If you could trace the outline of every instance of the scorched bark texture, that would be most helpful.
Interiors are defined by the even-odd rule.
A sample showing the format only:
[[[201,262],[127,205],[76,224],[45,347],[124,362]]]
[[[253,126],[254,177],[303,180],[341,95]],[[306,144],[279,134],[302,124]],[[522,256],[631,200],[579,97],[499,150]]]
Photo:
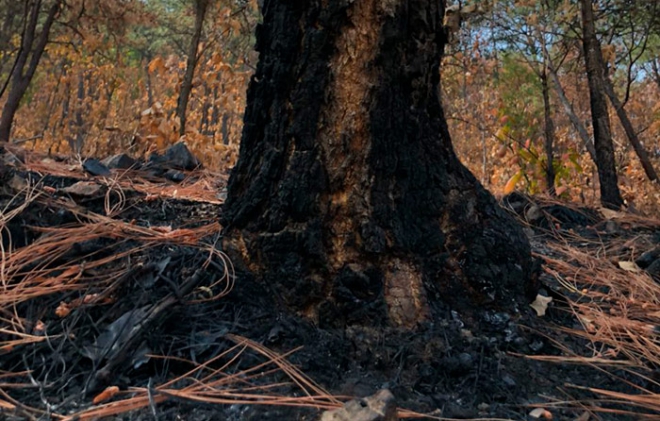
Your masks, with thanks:
[[[263,22],[256,31],[260,61],[250,85],[239,160],[231,175],[222,218],[225,225],[225,247],[232,252],[232,257],[260,278],[287,308],[315,319],[322,327],[355,323],[388,324],[409,327],[432,318],[437,308],[452,308],[467,314],[482,306],[494,306],[511,311],[534,294],[529,244],[521,229],[459,161],[454,153],[438,95],[439,65],[446,35],[442,26],[443,2],[427,0],[391,1],[372,0],[342,1],[266,1],[263,6]]]

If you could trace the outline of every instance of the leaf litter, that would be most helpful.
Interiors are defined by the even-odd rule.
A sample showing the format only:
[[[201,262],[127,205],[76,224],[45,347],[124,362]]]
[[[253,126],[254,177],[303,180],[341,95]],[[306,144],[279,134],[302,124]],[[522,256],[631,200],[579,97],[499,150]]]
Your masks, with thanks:
[[[105,417],[130,420],[173,419],[184,413],[195,419],[317,419],[321,410],[338,408],[351,397],[371,395],[381,388],[390,388],[397,400],[399,418],[523,419],[531,412],[547,419],[657,419],[660,385],[660,289],[657,276],[633,262],[658,245],[660,221],[623,213],[612,215],[512,193],[502,203],[525,223],[536,257],[544,261],[543,292],[539,309],[527,308],[515,317],[485,311],[478,330],[466,332],[459,316],[447,310],[447,318],[409,333],[385,327],[349,326],[342,330],[321,330],[305,319],[280,311],[266,289],[247,274],[237,274],[219,246],[221,227],[217,222],[222,200],[218,195],[227,178],[201,169],[187,171],[181,183],[138,168],[111,170],[111,174],[93,178],[77,165],[43,158],[29,151],[16,151],[21,160],[9,168],[11,182],[0,185],[0,229],[2,233],[0,277],[0,411],[10,419],[90,420]]]

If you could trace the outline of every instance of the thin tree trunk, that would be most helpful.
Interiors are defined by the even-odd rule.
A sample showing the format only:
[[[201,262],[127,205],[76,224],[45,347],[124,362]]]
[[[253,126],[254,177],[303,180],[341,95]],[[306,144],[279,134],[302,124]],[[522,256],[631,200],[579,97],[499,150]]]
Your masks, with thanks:
[[[658,180],[657,174],[651,162],[647,152],[641,143],[625,110],[623,105],[616,94],[609,78],[605,76],[604,81],[605,91],[615,109],[621,123],[627,136],[627,137],[636,153],[649,180],[654,181]]]
[[[27,8],[25,9],[23,14],[21,14],[21,2],[17,1],[7,1],[5,3],[7,8],[0,32],[0,74],[4,74],[5,66],[11,61],[16,62],[16,57],[13,56],[16,51],[12,51],[14,48],[11,42],[12,38],[19,30],[20,24],[25,21],[16,21],[16,18],[23,15],[23,19],[27,19]],[[0,98],[3,96],[9,81],[12,70],[10,70],[6,80],[2,84],[2,88],[0,88]],[[23,4],[27,7],[27,2]]]
[[[16,64],[11,74],[11,87],[0,118],[0,141],[4,140],[9,141],[13,122],[15,114],[26,91],[33,77],[47,44],[50,31],[61,6],[61,0],[56,0],[48,10],[47,16],[41,28],[41,32],[37,36],[37,27],[41,6],[41,0],[36,0],[32,5],[29,15],[29,19],[22,35],[21,48],[18,54]]]
[[[145,73],[145,82],[147,94],[147,108],[151,108],[154,104],[153,90],[151,77],[149,69],[149,65],[150,59],[151,58],[147,57],[147,61],[144,67]]]
[[[490,173],[488,169],[488,159],[489,155],[487,145],[485,131],[480,131],[482,150],[482,183],[486,186],[490,186]]]
[[[583,145],[586,149],[594,163],[596,162],[596,152],[592,141],[585,126],[584,125],[576,114],[571,103],[566,96],[557,74],[553,68],[549,66],[548,68],[548,72],[553,81],[554,86],[558,97],[567,115],[573,126],[578,133]]]
[[[56,107],[56,102],[61,84],[62,79],[66,71],[65,69],[65,65],[66,59],[61,61],[59,74],[57,78],[54,90],[52,91],[48,101],[48,111],[46,116],[44,120],[44,125],[42,131],[42,136],[44,138],[49,126],[51,118]]]
[[[221,130],[222,140],[224,145],[229,145],[230,141],[229,134],[229,129],[230,115],[228,112],[224,112],[222,117],[221,126]]]
[[[59,120],[57,124],[53,126],[51,136],[54,140],[57,137],[64,137],[65,133],[65,122],[67,122],[70,110],[71,94],[71,83],[68,79],[65,84],[64,92],[65,94],[64,100],[62,105],[62,109]],[[59,136],[56,136],[57,130],[60,130]],[[66,75],[66,69],[65,72]]]
[[[81,72],[78,76],[77,99],[74,116],[74,121],[71,122],[71,127],[75,127],[75,139],[73,136],[73,130],[70,139],[70,147],[73,154],[80,155],[84,144],[84,126],[83,111],[85,96],[85,78]]]
[[[192,88],[195,70],[198,59],[198,49],[202,33],[206,12],[210,0],[195,0],[195,23],[194,30],[189,49],[186,68],[178,100],[176,114],[180,121],[179,133],[182,137],[185,133],[187,113],[187,108]]]
[[[543,70],[541,74],[542,93],[544,108],[544,130],[546,161],[546,184],[548,193],[553,197],[555,194],[555,185],[554,156],[554,125],[551,114],[551,107],[549,93],[549,88],[547,74],[547,65]]]
[[[600,185],[601,203],[608,208],[618,209],[624,204],[619,190],[609,116],[605,94],[605,84],[604,80],[605,74],[603,60],[599,42],[596,36],[591,0],[581,0],[581,8],[583,32],[583,44],[590,95],[590,99],[596,158],[596,164],[598,171]]]
[[[468,316],[461,320],[481,320],[476,314],[491,306],[510,312],[534,295],[529,244],[520,226],[498,206],[495,200],[459,161],[454,152],[438,94],[439,66],[446,38],[442,25],[444,3],[436,0],[363,0],[316,2],[273,1],[263,3],[263,23],[257,32],[258,67],[249,87],[239,159],[231,174],[226,202],[221,216],[224,229],[223,246],[240,268],[254,272],[272,297],[279,297],[285,308],[310,317],[323,327],[365,323],[388,324],[413,328],[426,320],[445,317],[448,307]]]
[[[117,85],[115,80],[108,86],[106,86],[105,95],[105,99],[104,97],[105,102],[103,110],[101,114],[100,122],[101,122],[98,126],[101,131],[106,129],[109,116],[112,106],[112,99]]]
[[[210,97],[212,90],[208,86],[208,84],[204,83],[204,89],[202,109],[202,115],[200,119],[198,131],[203,134],[207,136],[212,135],[212,134],[209,128],[210,124],[209,120],[210,118],[209,108],[211,107],[212,101]]]

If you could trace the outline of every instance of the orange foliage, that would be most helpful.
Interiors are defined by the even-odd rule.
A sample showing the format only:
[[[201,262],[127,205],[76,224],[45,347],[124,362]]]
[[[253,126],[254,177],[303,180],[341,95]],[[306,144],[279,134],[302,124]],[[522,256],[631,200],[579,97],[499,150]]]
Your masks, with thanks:
[[[156,55],[149,58],[151,46],[144,47],[126,28],[145,28],[158,31],[153,13],[142,7],[139,1],[128,1],[118,11],[115,3],[96,2],[94,8],[76,25],[83,37],[65,33],[55,34],[24,102],[16,116],[12,138],[34,149],[54,153],[104,157],[121,152],[127,152],[138,157],[164,149],[178,141],[178,122],[174,115],[186,58],[164,42],[165,46],[156,48]],[[216,168],[227,168],[235,164],[241,133],[247,83],[253,71],[255,57],[251,53],[251,36],[256,19],[256,0],[240,10],[230,0],[214,2],[215,8],[208,16],[205,43],[201,46],[188,111],[187,132],[184,139],[191,150],[205,165]],[[70,12],[79,11],[74,1]]]
[[[543,150],[543,132],[537,133],[534,139],[519,137],[511,129],[509,116],[504,113],[502,92],[494,82],[493,75],[501,71],[501,63],[492,58],[460,52],[445,57],[442,69],[443,102],[455,149],[461,160],[486,187],[496,194],[507,194],[515,188],[541,194],[545,189],[544,178],[545,158]],[[590,205],[598,205],[599,194],[596,169],[557,99],[554,103],[555,143],[555,168],[560,167],[556,181],[556,190],[560,197]],[[660,193],[657,186],[648,180],[620,124],[614,109],[610,108],[611,118],[621,192],[629,207],[645,213],[656,214],[660,206]],[[640,134],[651,157],[656,170],[660,170],[660,145],[657,140],[660,136],[660,87],[649,79],[634,85],[630,100],[625,106],[636,128],[648,128]],[[562,84],[579,117],[591,132],[589,98],[584,75],[572,73],[561,76]],[[533,124],[534,116],[530,113],[526,124]],[[579,61],[574,68],[581,70]]]
[[[159,25],[157,13],[145,9],[145,2],[128,0],[120,3],[95,1],[89,16],[77,25],[82,37],[63,32],[56,35],[16,118],[13,137],[35,149],[57,153],[105,156],[125,151],[139,157],[166,148],[179,140],[177,120],[174,115],[186,57]],[[540,194],[545,188],[544,170],[546,166],[542,131],[543,117],[532,111],[533,104],[521,102],[518,116],[510,115],[511,102],[521,100],[522,75],[508,86],[497,82],[505,70],[502,58],[488,50],[489,41],[476,36],[463,43],[463,50],[450,52],[444,59],[442,67],[443,104],[457,154],[480,181],[497,195],[517,188]],[[254,27],[258,19],[256,0],[252,0],[244,7],[231,0],[218,0],[208,17],[188,111],[187,133],[184,138],[190,149],[209,167],[228,170],[236,162],[241,133],[247,85],[258,59],[252,49]],[[555,127],[555,155],[556,191],[564,198],[591,204],[597,204],[599,194],[595,167],[556,97],[552,88],[550,93]],[[646,212],[654,212],[660,204],[658,188],[647,181],[613,110],[610,110],[622,193],[628,204]],[[634,82],[626,109],[653,159],[656,169],[660,169],[660,101],[660,86],[649,78]],[[589,129],[589,98],[579,47],[566,56],[559,78],[576,113]],[[609,62],[620,52],[618,47],[609,44],[602,46]],[[529,14],[528,25],[539,25],[540,15]],[[516,2],[517,7],[534,7],[536,2]],[[72,0],[72,15],[83,3]],[[190,19],[190,9],[177,19]],[[531,68],[528,63],[518,66],[529,73]],[[139,38],[151,30],[154,34]]]

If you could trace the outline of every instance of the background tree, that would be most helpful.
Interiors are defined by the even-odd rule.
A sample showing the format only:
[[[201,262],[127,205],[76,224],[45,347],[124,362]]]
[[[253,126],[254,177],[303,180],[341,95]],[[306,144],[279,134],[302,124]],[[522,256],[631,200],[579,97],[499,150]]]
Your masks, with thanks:
[[[481,181],[497,194],[522,189],[533,194],[543,191],[548,182],[545,106],[548,102],[555,134],[552,151],[555,187],[558,197],[592,204],[600,201],[592,127],[588,89],[582,44],[579,1],[475,0],[459,3],[466,14],[443,60],[442,77],[443,105],[456,153]],[[181,138],[176,111],[186,70],[195,17],[193,0],[127,0],[120,2],[98,2],[67,0],[52,28],[49,42],[15,115],[11,138],[26,147],[53,153],[106,156],[123,150],[139,156],[167,147]],[[657,99],[660,89],[654,70],[660,48],[657,2],[628,2],[617,0],[600,0],[594,4],[594,24],[607,69],[607,76],[622,107],[609,106],[615,163],[622,197],[640,211],[654,211],[660,203],[647,171],[659,164],[660,150],[656,141],[660,124]],[[229,169],[237,156],[245,104],[245,90],[258,56],[252,49],[255,26],[260,19],[256,1],[214,0],[207,11],[186,114],[186,143],[210,168]],[[7,86],[0,100],[0,110],[7,100],[9,74],[19,50],[25,1],[0,0],[0,86]],[[651,164],[647,166],[634,145],[625,140],[629,131],[637,137]],[[547,56],[548,101],[544,102],[541,69]],[[633,131],[626,129],[616,114],[625,111]],[[547,51],[542,52],[541,35]]]
[[[184,136],[186,125],[186,115],[189,98],[192,88],[194,75],[198,60],[199,55],[198,51],[204,25],[207,10],[211,1],[209,0],[193,0],[195,21],[192,35],[189,47],[185,73],[183,79],[177,104],[176,114],[180,120],[179,134]]]
[[[609,62],[605,62],[604,85],[604,90],[614,108],[626,135],[636,154],[649,180],[657,181],[658,177],[646,150],[642,144],[624,107],[630,98],[630,92],[633,81],[636,77],[635,72],[636,63],[642,58],[653,35],[653,27],[657,25],[660,6],[657,2],[643,2],[635,3],[615,1],[604,10],[604,16],[624,16],[624,19],[613,19],[611,31],[613,35],[612,44],[608,46],[607,51],[612,61],[611,66]],[[625,77],[624,100],[620,100],[611,80],[610,71],[616,69],[616,44],[622,45],[623,59],[625,66]]]
[[[21,1],[3,0],[0,3],[0,75],[3,75],[3,80],[6,72],[6,68],[11,65],[11,61],[18,49],[20,45],[14,45],[14,36],[21,33],[21,17],[23,14],[24,5]],[[0,98],[7,87],[8,77],[0,89]]]
[[[558,5],[556,1],[549,0],[534,2],[506,2],[497,4],[492,17],[498,24],[493,26],[495,33],[495,44],[505,42],[515,54],[510,54],[510,58],[521,60],[525,62],[527,68],[531,69],[538,80],[536,84],[541,92],[542,107],[538,107],[543,116],[543,128],[538,124],[543,140],[543,149],[545,153],[545,159],[541,161],[539,156],[534,157],[543,166],[546,186],[546,191],[551,195],[555,195],[555,153],[554,149],[555,133],[550,93],[550,69],[553,59],[550,53],[554,44],[557,43],[556,16]],[[527,134],[528,138],[538,137],[536,133],[532,132]],[[511,87],[515,96],[516,85]],[[562,51],[558,51],[560,55],[566,55]],[[530,128],[533,124],[524,124]]]
[[[20,102],[28,88],[47,45],[51,29],[62,5],[62,0],[45,1],[39,0],[24,0],[23,5],[22,30],[19,50],[16,54],[14,63],[7,82],[9,89],[0,117],[0,140],[9,141],[15,113],[18,109]],[[4,93],[4,87],[0,92]],[[7,17],[6,22],[10,19]]]
[[[596,154],[602,204],[607,207],[618,209],[623,205],[623,200],[619,191],[610,123],[605,94],[605,69],[600,44],[596,36],[594,18],[591,0],[580,0],[581,7],[583,46],[590,96],[592,122],[594,133],[594,141]]]
[[[258,68],[250,84],[239,160],[231,175],[226,203],[221,217],[225,226],[225,245],[246,268],[256,273],[289,308],[313,318],[322,326],[369,321],[411,327],[445,311],[448,305],[469,315],[479,311],[480,306],[493,306],[512,311],[534,293],[529,245],[521,229],[455,156],[438,96],[439,65],[446,37],[442,24],[444,2],[429,0],[392,1],[367,0],[356,2],[264,2],[263,21],[257,33]]]

